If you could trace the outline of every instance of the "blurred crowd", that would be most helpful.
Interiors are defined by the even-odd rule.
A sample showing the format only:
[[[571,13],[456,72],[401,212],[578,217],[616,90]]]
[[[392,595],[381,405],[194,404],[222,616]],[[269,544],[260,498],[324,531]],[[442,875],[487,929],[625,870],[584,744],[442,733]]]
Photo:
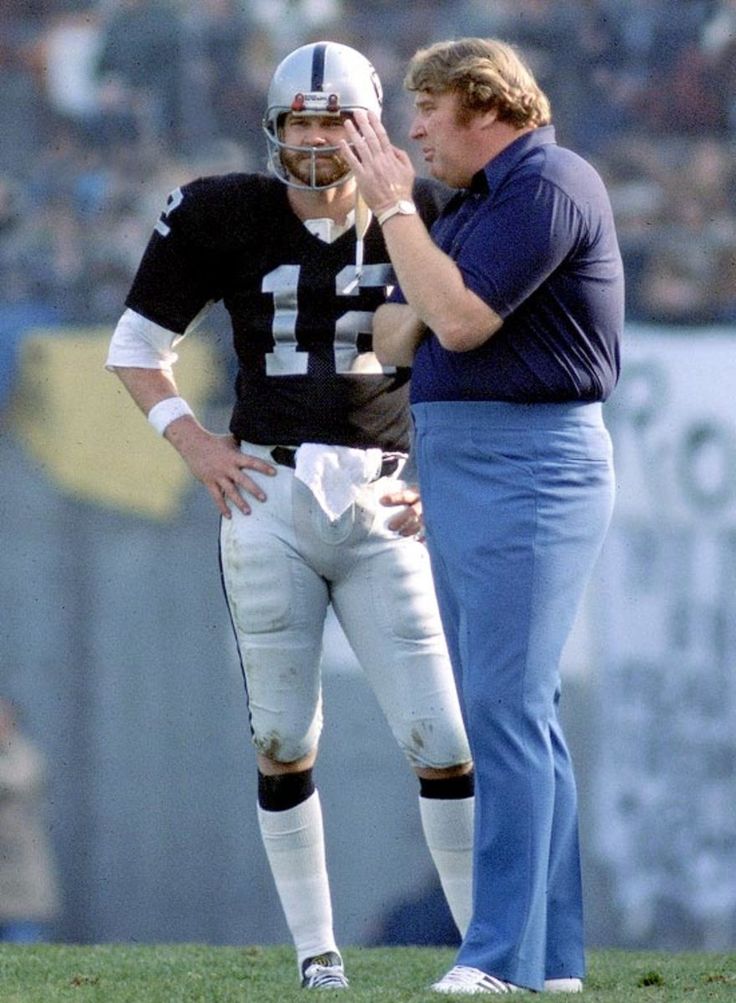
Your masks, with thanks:
[[[119,315],[132,274],[168,191],[199,174],[263,168],[265,157],[260,125],[268,80],[277,62],[297,44],[325,37],[361,48],[376,65],[389,99],[385,118],[395,141],[404,146],[412,103],[400,87],[407,60],[416,48],[446,37],[496,35],[520,45],[551,98],[558,139],[592,159],[606,180],[614,203],[627,273],[629,320],[673,324],[728,323],[736,318],[736,214],[734,198],[736,127],[736,0],[434,0],[247,0],[25,0],[0,0],[0,136],[0,327],[11,334],[29,321],[110,325]]]

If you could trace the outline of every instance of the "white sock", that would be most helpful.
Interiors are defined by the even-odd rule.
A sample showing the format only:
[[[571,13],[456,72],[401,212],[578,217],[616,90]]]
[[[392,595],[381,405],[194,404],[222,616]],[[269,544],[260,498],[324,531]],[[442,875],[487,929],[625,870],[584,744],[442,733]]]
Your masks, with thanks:
[[[312,795],[294,808],[276,812],[264,810],[258,805],[258,819],[264,846],[285,917],[296,948],[299,970],[304,959],[332,950],[337,951],[332,924],[332,909],[326,863],[321,805],[318,792],[314,791]]]
[[[455,923],[461,935],[465,936],[472,914],[472,872],[474,797],[459,799],[433,799],[419,796],[421,820],[427,845],[437,870],[443,890]]]

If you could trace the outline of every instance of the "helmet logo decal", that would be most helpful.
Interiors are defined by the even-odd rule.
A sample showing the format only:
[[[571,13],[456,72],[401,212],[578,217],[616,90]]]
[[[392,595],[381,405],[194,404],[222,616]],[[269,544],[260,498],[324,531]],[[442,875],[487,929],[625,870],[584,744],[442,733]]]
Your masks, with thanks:
[[[309,92],[310,93],[296,92],[290,106],[290,110],[299,113],[309,113],[317,115],[328,113],[339,113],[341,108],[339,93]]]

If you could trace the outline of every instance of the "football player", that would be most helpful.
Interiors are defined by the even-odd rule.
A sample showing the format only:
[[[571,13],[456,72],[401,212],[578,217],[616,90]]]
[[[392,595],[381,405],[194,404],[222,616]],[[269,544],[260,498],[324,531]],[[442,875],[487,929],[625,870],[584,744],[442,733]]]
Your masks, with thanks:
[[[222,516],[220,544],[222,579],[240,654],[258,770],[258,818],[267,857],[296,949],[300,978],[306,988],[344,988],[348,983],[334,936],[320,800],[312,778],[322,721],[320,657],[325,618],[330,603],[367,676],[396,739],[418,777],[420,813],[425,837],[457,926],[463,934],[471,911],[472,765],[421,534],[420,503],[411,482],[402,478],[409,448],[408,369],[383,369],[372,352],[372,314],[386,299],[393,280],[380,225],[356,195],[355,181],[339,149],[347,120],[358,108],[380,114],[383,94],[374,68],[358,51],[331,41],[300,46],[280,63],[270,84],[264,121],[270,172],[201,178],[171,193],[142,259],[111,342],[107,361],[156,430],[167,438],[209,492]],[[209,305],[221,299],[229,312],[238,367],[229,435],[205,430],[179,395],[172,371],[177,343],[197,325]],[[413,198],[398,211],[419,212],[429,226],[447,197],[436,181],[417,181]]]

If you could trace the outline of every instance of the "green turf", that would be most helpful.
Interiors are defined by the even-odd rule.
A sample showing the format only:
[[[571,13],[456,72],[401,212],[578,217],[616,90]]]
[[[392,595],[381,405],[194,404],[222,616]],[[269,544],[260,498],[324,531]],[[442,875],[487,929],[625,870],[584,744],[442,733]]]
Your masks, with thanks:
[[[234,1003],[287,1003],[305,1000],[305,992],[299,989],[292,951],[285,947],[130,946],[126,945],[84,946],[45,945],[36,947],[0,946],[0,1003]],[[648,952],[592,951],[589,956],[589,971],[584,998],[594,1003],[700,1003],[704,1001],[736,1001],[736,954],[671,954]],[[427,992],[427,986],[453,962],[453,950],[422,948],[345,949],[344,953],[352,988],[344,996],[353,1003],[434,1003],[439,997]],[[559,994],[548,998],[561,1001],[581,998]]]

